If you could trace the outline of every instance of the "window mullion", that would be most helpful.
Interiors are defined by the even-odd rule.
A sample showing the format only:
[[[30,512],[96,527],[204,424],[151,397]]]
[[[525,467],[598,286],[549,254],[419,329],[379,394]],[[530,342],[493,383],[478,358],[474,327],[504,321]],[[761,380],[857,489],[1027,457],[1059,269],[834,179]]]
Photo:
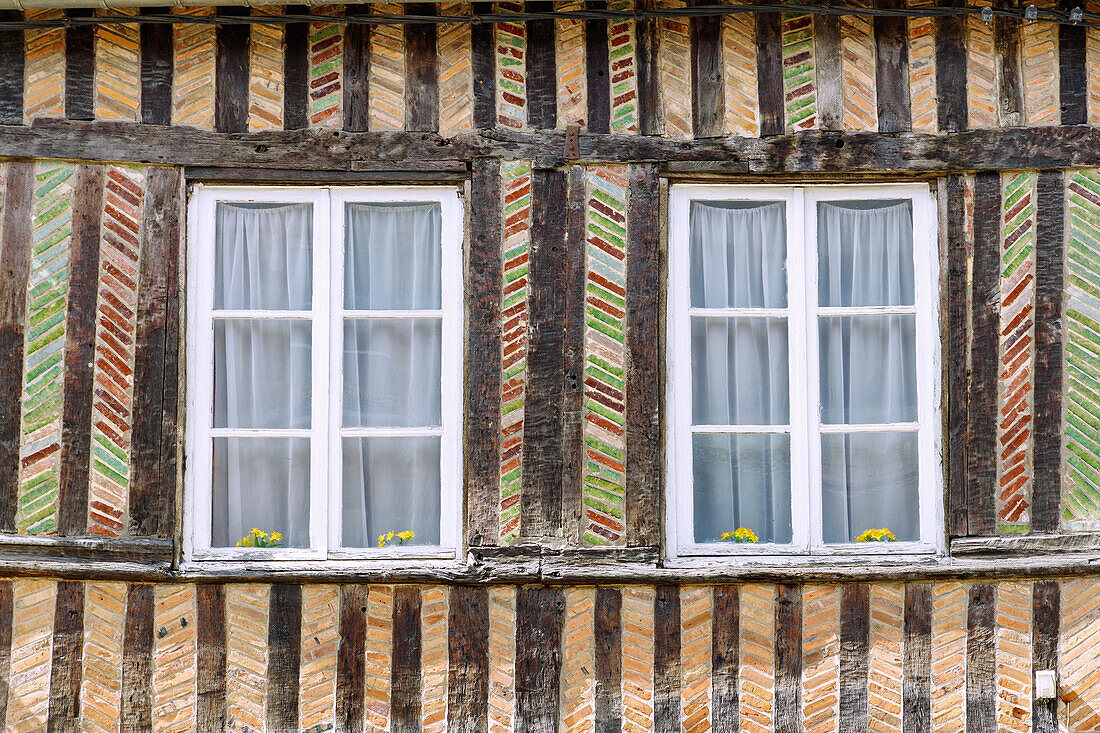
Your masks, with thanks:
[[[329,264],[330,282],[328,290],[330,310],[327,328],[330,338],[328,349],[329,361],[329,383],[326,390],[330,400],[326,421],[328,441],[328,480],[326,484],[327,514],[328,522],[326,535],[330,552],[342,548],[342,441],[341,431],[342,425],[344,296],[345,224],[343,208],[345,204],[344,198],[330,192],[329,207],[330,229],[328,247],[331,259]]]
[[[311,356],[313,366],[311,383],[312,395],[310,470],[310,515],[309,530],[311,551],[325,555],[328,543],[326,524],[328,501],[326,491],[329,481],[328,439],[326,426],[329,412],[328,373],[330,342],[328,293],[330,289],[330,228],[328,212],[328,191],[324,188],[313,197],[314,213],[313,252],[312,339],[313,352]]]
[[[794,188],[788,201],[788,233],[787,256],[788,262],[789,358],[791,441],[791,487],[793,544],[805,552],[813,541],[814,533],[810,465],[808,458],[809,446],[808,382],[805,370],[808,361],[807,346],[807,315],[808,269],[805,265],[805,244],[807,232],[804,210],[804,191],[800,188]]]

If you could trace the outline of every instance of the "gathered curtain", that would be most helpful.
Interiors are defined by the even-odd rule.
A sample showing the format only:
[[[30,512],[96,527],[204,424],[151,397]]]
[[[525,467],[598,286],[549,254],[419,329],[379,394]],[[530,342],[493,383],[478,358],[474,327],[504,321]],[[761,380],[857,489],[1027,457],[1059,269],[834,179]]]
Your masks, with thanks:
[[[792,513],[788,330],[787,317],[776,315],[713,316],[697,310],[691,319],[694,534],[697,542],[717,541],[721,534],[742,526],[752,529],[763,542],[790,543]],[[822,426],[916,422],[915,321],[913,314],[891,315],[820,315],[817,319],[820,359],[820,414]],[[690,301],[693,308],[786,308],[787,300],[785,209],[783,202],[693,202],[690,220]],[[865,529],[887,526],[901,539],[918,538],[916,430],[857,433],[831,432],[821,435],[822,532],[825,543],[850,542]],[[817,223],[819,307],[913,306],[912,212],[908,202],[820,203]],[[757,432],[741,433],[697,429],[704,426],[761,426]]]

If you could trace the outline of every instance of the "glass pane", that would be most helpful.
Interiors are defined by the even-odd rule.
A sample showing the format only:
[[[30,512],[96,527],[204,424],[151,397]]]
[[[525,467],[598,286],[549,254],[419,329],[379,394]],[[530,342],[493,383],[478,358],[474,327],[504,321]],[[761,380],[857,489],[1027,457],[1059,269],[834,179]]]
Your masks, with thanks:
[[[784,425],[789,422],[788,355],[788,332],[786,318],[752,318],[692,317],[691,322],[692,366],[692,424]]]
[[[311,204],[222,202],[217,205],[216,224],[214,303],[216,309],[308,310],[311,306],[313,213]]]
[[[440,437],[372,437],[367,438],[344,438],[343,443],[343,513],[342,530],[343,546],[356,548],[377,547],[379,535],[410,530],[416,534],[409,544],[418,545],[440,545]]]
[[[442,325],[440,319],[364,319],[346,320],[344,326],[344,381],[343,418],[345,427],[437,427],[441,425],[441,345]]]
[[[741,202],[693,201],[690,213],[690,298],[692,307],[758,307],[783,308],[787,305],[785,204],[781,202]]]
[[[831,434],[822,435],[822,482],[823,538],[826,543],[854,542],[859,535],[869,529],[888,528],[900,542],[919,540],[918,461],[918,435],[914,432]]]
[[[309,548],[310,474],[310,446],[308,438],[250,438],[214,438],[213,443],[213,486],[212,547],[232,547],[255,528],[269,534],[277,532],[283,535],[279,547]]]
[[[869,201],[823,202],[818,203],[818,278],[819,306],[914,305],[913,222],[911,200],[873,200]]]
[[[311,425],[311,324],[307,321],[230,319],[214,321],[215,351],[215,401],[214,426],[233,428],[295,428],[308,429]]]
[[[441,212],[439,203],[348,203],[345,212],[345,308],[366,310],[411,309],[441,309]]]
[[[790,543],[792,535],[791,520],[790,442],[789,435],[758,435],[694,434],[693,441],[694,537],[696,542],[718,542],[722,534],[743,527],[751,529],[762,543]]]
[[[910,422],[917,421],[917,397],[915,355],[915,315],[892,315],[888,316],[819,317],[821,420],[827,424],[852,424]]]

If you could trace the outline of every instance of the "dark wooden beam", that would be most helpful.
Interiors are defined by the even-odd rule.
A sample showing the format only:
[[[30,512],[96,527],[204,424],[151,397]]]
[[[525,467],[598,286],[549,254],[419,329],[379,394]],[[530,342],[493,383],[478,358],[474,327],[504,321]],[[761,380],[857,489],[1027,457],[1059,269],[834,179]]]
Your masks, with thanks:
[[[1019,126],[1023,121],[1023,91],[1021,72],[1021,54],[1020,31],[1021,20],[997,15],[994,20],[994,47],[999,68],[999,112],[1001,126]]]
[[[516,633],[515,682],[516,730],[531,733],[557,733],[559,720],[560,681],[562,665],[562,641],[565,605],[564,594],[561,588],[542,586],[525,586],[518,589],[516,595]]]
[[[271,733],[297,733],[299,729],[299,698],[301,657],[302,585],[278,583],[271,586],[269,602],[268,648],[269,652],[265,699],[266,721]]]
[[[244,132],[248,130],[250,26],[243,24],[218,24],[216,30],[215,129],[220,132]],[[249,8],[231,7],[217,8],[218,17],[227,17],[249,15]]]
[[[502,249],[501,179],[499,160],[478,159],[473,162],[473,175],[470,185],[467,229],[470,233],[466,267],[466,367],[464,452],[465,466],[467,544],[472,547],[497,544],[499,534],[501,347]]]
[[[80,721],[80,695],[83,667],[82,663],[84,604],[84,584],[76,581],[61,581],[57,585],[52,642],[52,664],[49,676],[49,695],[47,733],[78,730]]]
[[[474,101],[474,124],[477,129],[491,129],[497,125],[496,102],[496,80],[494,26],[488,23],[475,23],[471,29],[471,47]]]
[[[335,710],[337,731],[362,731],[364,726],[365,705],[365,657],[366,621],[369,590],[366,585],[345,585],[340,587],[340,611]]]
[[[527,46],[526,65],[527,121],[532,129],[552,129],[556,127],[557,108],[556,47],[556,24],[554,19],[528,20],[525,25]],[[553,12],[552,0],[529,0],[524,6],[527,12]]]
[[[1033,435],[1034,445],[1034,482],[1032,493],[1031,531],[1041,533],[1055,531],[1059,529],[1062,479],[1062,442],[1063,350],[1062,329],[1064,286],[1065,232],[1065,185],[1063,173],[1058,171],[1042,171],[1037,182],[1035,351],[1035,398]]]
[[[996,624],[996,585],[992,583],[976,583],[969,588],[968,599],[966,661],[966,733],[994,733],[998,730],[997,717],[997,691],[994,628]]]
[[[154,629],[154,586],[150,584],[135,584],[128,587],[124,631],[122,678],[122,688],[120,714],[123,733],[138,733],[152,729],[153,714],[152,703]]]
[[[448,624],[449,660],[447,726],[453,733],[487,733],[488,724],[489,659],[488,654],[489,620],[488,590],[484,587],[456,586],[451,589]]]
[[[167,125],[171,124],[172,88],[174,72],[173,39],[173,27],[168,24],[143,24],[139,26],[141,63],[141,121],[146,124]]]
[[[30,258],[34,180],[33,163],[11,163],[6,167],[3,217],[0,238],[0,403],[10,407],[0,413],[0,532],[14,533],[19,477],[19,451],[21,431],[21,409],[24,346],[25,310]]]
[[[971,293],[970,383],[966,450],[967,472],[967,526],[969,535],[992,535],[996,530],[995,494],[997,490],[997,447],[999,348],[1000,318],[1001,183],[999,173],[983,172],[976,176],[974,195],[974,233]]]
[[[1033,590],[1032,623],[1032,644],[1033,654],[1032,669],[1037,670],[1058,670],[1058,643],[1061,617],[1060,608],[1060,583],[1056,580],[1043,579],[1034,583]],[[1032,720],[1032,728],[1035,733],[1055,733],[1059,730],[1058,719],[1058,698],[1037,700],[1033,703]]]
[[[94,120],[95,27],[88,25],[76,25],[65,29],[65,92],[64,99],[65,117],[71,120]],[[90,9],[73,9],[65,11],[69,18],[89,18],[94,12]]]
[[[802,589],[801,585],[786,583],[776,586],[775,613],[775,733],[801,733],[803,729],[802,722],[802,628],[803,624]]]
[[[343,126],[345,130],[362,132],[369,130],[370,35],[373,30],[371,26],[355,23],[344,26],[343,65]],[[304,70],[308,68],[308,42],[306,40],[302,57],[304,63],[303,70],[302,103],[306,106],[308,97],[306,90],[306,74]],[[350,15],[368,15],[371,11],[370,6],[365,4],[347,6],[346,12]],[[300,127],[306,127],[304,110]],[[289,28],[287,46],[289,54]],[[291,125],[287,123],[287,128],[291,130]]]
[[[226,689],[226,650],[225,585],[204,584],[198,586],[196,596],[197,619],[196,692],[195,725],[198,730],[225,730],[228,720]]]
[[[736,733],[740,730],[739,707],[739,647],[740,617],[739,586],[716,586],[713,591],[712,632],[712,713],[714,733]]]
[[[13,586],[11,580],[0,580],[0,720],[6,720],[7,710],[9,706],[10,686],[10,670],[13,614]]]
[[[564,404],[562,418],[563,467],[562,472],[562,496],[564,536],[572,543],[580,544],[583,534],[582,528],[585,515],[582,486],[585,461],[583,434],[584,371],[585,295],[586,206],[587,182],[586,167],[574,166],[568,170],[565,256],[566,266],[564,299],[563,339]]]
[[[966,24],[966,18],[956,15],[948,15],[934,18],[935,46],[936,87],[938,127],[941,132],[958,132],[968,129]],[[954,0],[939,0],[939,5],[952,5]]]
[[[622,664],[622,631],[621,618],[622,598],[620,589],[601,586],[597,588],[594,616],[595,655],[595,676],[596,682],[595,703],[596,733],[619,733],[622,728],[622,691],[621,686]]]
[[[23,98],[25,63],[24,31],[19,29],[0,31],[0,125],[19,125],[23,123]],[[22,20],[22,13],[14,10],[0,11],[0,22],[17,22]]]
[[[308,113],[309,23],[288,23],[285,28],[284,45],[284,128],[288,130],[308,128]],[[345,44],[345,88],[344,92],[345,114],[345,128],[350,129],[360,129],[351,126],[348,106],[365,103],[365,91],[354,86],[348,76],[350,74],[347,47]],[[286,6],[285,11],[288,15],[305,14],[309,9],[305,6]],[[349,41],[351,29],[359,26],[347,25],[346,45]],[[350,14],[365,6],[350,6],[346,12]],[[368,28],[362,27],[359,33],[365,33]]]
[[[965,536],[967,532],[967,517],[966,445],[968,424],[968,327],[966,316],[967,271],[964,180],[962,176],[952,174],[946,181],[946,210],[943,215],[946,229],[948,306],[945,328],[947,335],[945,355],[947,402],[947,526],[949,537]]]
[[[760,132],[762,136],[770,136],[781,135],[785,128],[784,93],[782,59],[782,16],[778,13],[758,13],[756,17],[756,43],[758,98],[760,117]]]
[[[1061,125],[1083,125],[1088,123],[1088,107],[1089,85],[1086,68],[1086,26],[1079,24],[1059,24],[1058,29],[1059,79],[1061,118]],[[1061,0],[1060,5],[1062,10],[1067,12],[1081,5],[1080,0]]]
[[[66,325],[64,397],[62,411],[62,436],[58,512],[58,535],[84,535],[87,529],[90,452],[90,427],[92,419],[93,371],[96,333],[96,311],[99,280],[101,217],[104,205],[104,166],[78,165],[73,190],[73,223],[70,250],[70,275]]]
[[[417,586],[399,586],[395,589],[392,621],[393,627],[393,638],[398,642],[393,644],[391,675],[391,722],[393,730],[402,733],[414,733],[421,730],[421,614],[422,604],[420,590]]]
[[[164,127],[127,123],[37,119],[30,126],[0,126],[0,158],[24,160],[39,158],[216,167],[346,171],[384,169],[400,164],[409,169],[435,170],[437,161],[467,161],[484,157],[534,160],[537,168],[564,167],[565,131],[481,130],[445,139],[431,133],[395,132],[339,132],[319,129],[226,134],[181,127]],[[685,141],[655,137],[579,134],[579,161],[597,163],[661,161],[663,170],[739,174],[938,174],[965,171],[1100,167],[1100,128],[1088,126],[1041,126],[1024,128],[978,129],[952,135],[813,131],[762,138],[724,137]]]
[[[844,101],[842,79],[842,51],[840,25],[840,16],[830,15],[824,15],[813,18],[813,42],[815,51],[817,116],[820,129],[827,130],[844,130]],[[908,88],[907,76],[904,88]]]
[[[661,135],[661,119],[659,93],[658,89],[660,76],[659,65],[660,33],[657,19],[649,18],[636,21],[635,26],[636,61],[639,126],[640,133],[645,136]],[[637,7],[647,9],[656,5],[656,0],[638,0]]]
[[[839,706],[840,714],[839,733],[856,733],[868,730],[869,718],[869,696],[868,692],[870,633],[870,586],[865,584],[843,585],[839,591],[841,595],[840,616],[840,702]]]
[[[720,15],[690,18],[691,38],[691,52],[692,116],[694,136],[698,138],[723,136],[725,125],[725,105],[722,30],[723,21]]]
[[[880,133],[891,133],[904,132],[911,129],[911,111],[908,50],[908,21],[905,17],[880,16],[873,19],[876,51],[876,89],[878,105],[878,129]],[[879,0],[878,7],[886,9],[897,9],[904,6],[903,0]]]
[[[905,589],[905,606],[903,628],[904,635],[903,652],[903,687],[902,694],[903,716],[903,733],[931,733],[931,667],[932,645],[931,633],[932,587],[927,583],[908,583]]]
[[[608,134],[610,130],[610,96],[608,26],[606,18],[585,20],[586,78],[587,110],[586,115],[586,128],[591,134]],[[590,0],[586,5],[587,9],[598,10],[606,9],[606,0]]]
[[[405,129],[410,131],[435,132],[439,130],[439,101],[437,45],[437,26],[434,22],[404,25],[405,41],[406,88],[405,93]],[[410,3],[404,7],[405,15],[436,16],[436,6],[432,3]]]
[[[661,585],[656,588],[653,613],[654,639],[654,662],[653,733],[676,733],[680,732],[682,678],[683,674],[681,654],[682,650],[680,588],[676,585]]]

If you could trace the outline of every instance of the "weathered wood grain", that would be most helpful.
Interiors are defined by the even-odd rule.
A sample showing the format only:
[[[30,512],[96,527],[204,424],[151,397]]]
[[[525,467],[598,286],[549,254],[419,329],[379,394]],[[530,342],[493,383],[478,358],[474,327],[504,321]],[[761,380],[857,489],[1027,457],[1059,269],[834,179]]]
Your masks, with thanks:
[[[659,58],[661,42],[657,19],[641,19],[634,23],[634,34],[636,47],[635,60],[637,77],[638,129],[641,135],[660,135],[662,120],[660,113],[659,84]],[[657,0],[637,0],[637,7],[644,8],[653,7]]]
[[[468,220],[479,224],[470,228],[466,282],[467,344],[465,402],[465,468],[467,492],[467,541],[470,546],[497,545],[499,521],[500,457],[501,326],[500,321],[502,270],[501,174],[499,160],[475,159],[472,165]]]
[[[996,585],[988,583],[978,583],[970,586],[967,621],[966,668],[966,730],[976,733],[993,733],[998,730],[996,718],[996,696],[994,627],[996,620]]]
[[[284,85],[284,101],[283,120],[284,128],[288,130],[304,129],[308,127],[308,79],[309,57],[309,23],[287,23],[284,33],[284,54],[283,63]],[[305,6],[291,5],[285,7],[285,14],[290,15],[299,15],[307,12]],[[358,103],[361,96],[350,90],[345,98],[345,112],[351,99]],[[365,129],[350,126],[350,122],[345,120],[346,130]],[[358,8],[348,8],[349,13],[355,12]],[[359,33],[366,32],[366,27],[360,28]],[[348,26],[349,35],[353,26]]]
[[[448,624],[449,664],[447,716],[448,727],[457,733],[488,733],[488,703],[490,668],[488,642],[490,621],[487,589],[483,587],[456,586],[451,589]]]
[[[774,666],[774,705],[773,709],[775,730],[793,732],[802,730],[802,705],[801,684],[803,652],[802,647],[802,589],[800,585],[782,584],[776,587],[774,610],[775,647]]]
[[[64,96],[65,118],[75,120],[94,120],[95,27],[90,25],[75,25],[65,29],[65,70],[64,79],[65,89]],[[92,15],[92,10],[80,8],[66,11],[68,18],[84,18]]]
[[[876,67],[875,77],[878,119],[878,131],[882,133],[908,132],[912,127],[910,98],[908,33],[907,20],[899,17],[882,16],[873,18]],[[878,6],[882,8],[897,8],[903,5],[902,0],[880,0]]]
[[[440,129],[439,108],[439,74],[437,52],[437,25],[433,23],[409,24],[404,27],[405,39],[405,131],[436,132]],[[405,14],[429,17],[436,15],[436,6],[431,3],[413,3],[405,6]]]
[[[608,134],[610,130],[610,85],[608,43],[608,24],[606,19],[590,19],[584,21],[585,64],[586,82],[586,130],[594,134]],[[593,0],[585,5],[590,9],[606,9],[606,0]]]
[[[365,647],[367,620],[368,590],[366,586],[356,585],[340,586],[340,612],[335,711],[337,731],[362,731],[364,724],[364,709]]]
[[[568,171],[566,229],[566,264],[564,317],[563,366],[565,382],[562,424],[563,440],[562,500],[564,535],[570,543],[580,545],[583,536],[585,512],[583,497],[583,482],[585,458],[583,439],[584,363],[586,262],[585,258],[587,174],[587,167],[575,166]]]
[[[79,725],[80,709],[80,692],[83,669],[82,663],[84,615],[84,584],[77,581],[61,581],[57,583],[56,598],[51,646],[52,660],[49,677],[49,694],[47,731],[75,731]]]
[[[843,585],[841,592],[840,617],[840,676],[839,693],[840,705],[839,732],[844,733],[853,733],[867,730],[869,722],[868,691],[870,634],[870,585]]]
[[[681,653],[681,616],[680,587],[673,585],[659,585],[656,589],[653,611],[653,686],[653,730],[657,733],[674,733],[680,730],[681,708],[681,689],[683,681],[683,671]]]
[[[134,417],[132,431],[132,476],[129,504],[134,534],[167,537],[174,531],[176,493],[162,489],[175,481],[176,379],[176,366],[178,358],[178,275],[176,265],[178,261],[182,207],[179,172],[170,168],[153,168],[148,173],[147,180],[137,321],[136,358],[134,378]]]
[[[420,589],[415,586],[397,586],[394,595],[393,620],[393,661],[391,669],[391,724],[394,731],[410,732],[421,731],[421,694],[422,690],[421,669],[421,613],[422,605]]]
[[[32,163],[12,162],[1,167],[3,218],[0,222],[0,404],[17,405],[21,402],[27,283],[30,259],[32,207],[34,180]],[[17,408],[0,411],[0,532],[14,532],[16,528],[21,415]]]
[[[817,99],[817,116],[819,128],[825,130],[844,130],[844,99],[842,61],[841,16],[826,15],[814,18],[813,39],[816,55],[815,67]]]
[[[244,132],[248,130],[249,27],[244,24],[223,24],[216,26],[216,78],[214,112],[216,132]],[[217,10],[218,17],[229,17],[247,15],[248,9],[225,7]]]
[[[562,425],[564,382],[561,372],[564,344],[563,324],[565,301],[565,210],[561,204],[566,195],[566,173],[536,169],[532,174],[532,193],[533,201],[530,268],[531,294],[529,298],[528,379],[524,411],[523,486],[521,493],[521,534],[526,537],[560,536],[562,532],[562,478],[563,462]]]
[[[927,583],[907,583],[905,589],[902,702],[903,706],[902,720],[904,733],[931,733],[931,669],[932,649],[931,626],[932,612],[931,585]]]
[[[225,586],[217,584],[198,585],[196,597],[197,623],[197,658],[195,724],[198,730],[224,730],[228,721],[226,687],[226,641]]]
[[[370,70],[371,66],[370,39],[371,26],[362,24],[347,24],[344,30],[343,57],[343,112],[344,116],[343,129],[350,131],[365,131],[369,129],[370,107]],[[360,16],[369,14],[371,8],[367,5],[347,6],[345,12],[350,15]]]
[[[1061,114],[1060,121],[1062,125],[1079,125],[1087,123],[1088,109],[1088,87],[1086,65],[1086,28],[1082,25],[1061,24],[1058,28],[1058,53],[1060,102]],[[1075,0],[1062,0],[1060,4],[1063,10],[1068,11],[1081,4]]]
[[[516,593],[515,683],[516,693],[516,730],[525,733],[556,733],[559,724],[560,680],[562,667],[561,648],[564,614],[564,595],[562,589],[548,586],[522,586]]]
[[[946,326],[948,335],[947,354],[947,484],[947,526],[950,537],[967,535],[967,469],[966,446],[968,423],[968,351],[966,290],[967,278],[964,184],[963,176],[954,175],[947,178],[946,242],[948,261],[948,308]]]
[[[1033,583],[1032,620],[1032,670],[1049,670],[1058,668],[1058,645],[1061,632],[1061,606],[1060,583],[1055,580],[1041,580]],[[1058,699],[1033,701],[1031,724],[1035,733],[1055,733],[1059,730],[1058,709]]]
[[[602,586],[596,589],[594,622],[595,626],[595,693],[594,708],[596,733],[619,733],[623,728],[622,709],[622,595],[618,589]]]
[[[935,67],[938,128],[942,132],[958,132],[968,129],[967,84],[966,18],[959,16],[941,16],[934,19],[935,37]],[[947,5],[946,0],[939,0],[940,5]]]
[[[24,33],[21,29],[0,30],[0,125],[17,125],[23,123],[25,56]],[[0,10],[0,21],[12,22],[22,20],[22,14],[16,10]]]
[[[81,165],[77,168],[73,190],[73,223],[70,253],[70,269],[64,368],[65,374],[62,420],[61,462],[58,515],[58,535],[83,535],[87,528],[89,493],[90,438],[89,427],[92,420],[93,366],[97,323],[87,315],[95,312],[99,280],[100,228],[104,191],[104,169],[100,166]]]
[[[268,658],[265,699],[265,721],[267,729],[275,733],[295,733],[299,731],[299,704],[303,608],[302,601],[302,586],[295,584],[276,584],[271,586],[269,598],[268,629]]]
[[[149,584],[135,584],[129,586],[127,594],[121,681],[121,706],[119,710],[123,733],[135,733],[151,730],[153,725],[152,689],[153,669],[154,618],[155,614],[154,586]]]
[[[13,596],[12,581],[3,579],[0,583],[0,720],[6,720],[10,694],[10,678],[12,643],[13,613]]]
[[[471,49],[473,76],[474,116],[474,126],[479,129],[493,128],[496,124],[496,99],[495,88],[496,82],[494,33],[492,24],[478,23],[471,28]]]
[[[1032,494],[1032,518],[1031,527],[1033,532],[1052,532],[1058,527],[1061,495],[1062,393],[1063,378],[1062,331],[1064,275],[1065,225],[1064,216],[1065,202],[1063,173],[1045,171],[1040,173],[1037,186],[1036,265],[1035,353],[1034,444],[1034,482]]]
[[[534,129],[553,129],[557,124],[557,97],[558,93],[556,69],[557,61],[555,38],[555,21],[551,18],[526,21],[526,67],[527,125]],[[549,0],[529,0],[524,7],[527,12],[553,12],[553,3]]]
[[[725,104],[722,32],[722,18],[717,16],[691,18],[691,73],[692,95],[692,126],[695,137],[712,137],[725,135]]]
[[[970,386],[966,450],[967,468],[967,526],[969,535],[992,535],[996,529],[995,495],[997,490],[997,377],[1000,363],[999,350],[1001,195],[1000,175],[994,173],[980,173],[975,177],[974,210],[974,235],[971,289],[972,296],[972,316],[970,350]]]
[[[738,586],[720,585],[713,588],[712,641],[712,720],[714,733],[736,733],[739,729],[739,702],[738,688],[740,595]]]
[[[172,88],[174,71],[173,52],[173,34],[171,24],[141,24],[139,28],[140,46],[141,112],[140,121],[145,124],[167,125],[171,123]]]
[[[994,47],[997,52],[996,58],[999,86],[998,98],[1000,125],[1005,126],[1015,126],[1024,124],[1021,67],[1020,20],[997,16],[994,20]]]
[[[658,319],[660,288],[659,178],[656,166],[637,163],[629,168],[630,188],[627,216],[625,349],[626,353],[626,541],[628,546],[654,546],[659,544],[662,512],[661,495],[663,464],[660,418],[661,395],[659,387],[660,341]]]

